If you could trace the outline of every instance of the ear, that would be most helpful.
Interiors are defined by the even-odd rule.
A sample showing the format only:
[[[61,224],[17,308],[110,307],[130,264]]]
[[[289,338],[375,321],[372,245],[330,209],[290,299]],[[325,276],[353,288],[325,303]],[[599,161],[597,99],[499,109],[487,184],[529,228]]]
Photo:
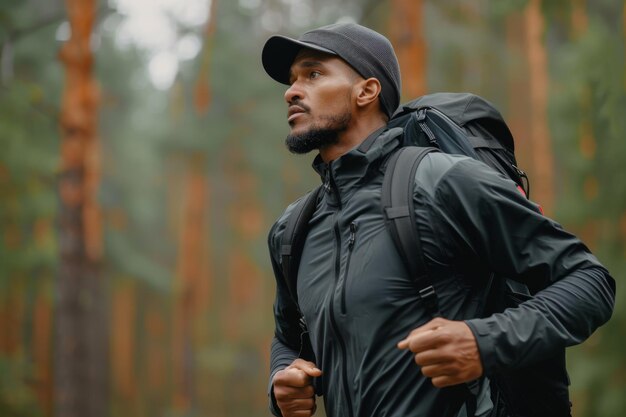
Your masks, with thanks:
[[[374,78],[369,78],[360,81],[357,89],[356,104],[360,107],[366,107],[372,103],[376,102],[377,99],[381,91],[381,85],[378,79]]]

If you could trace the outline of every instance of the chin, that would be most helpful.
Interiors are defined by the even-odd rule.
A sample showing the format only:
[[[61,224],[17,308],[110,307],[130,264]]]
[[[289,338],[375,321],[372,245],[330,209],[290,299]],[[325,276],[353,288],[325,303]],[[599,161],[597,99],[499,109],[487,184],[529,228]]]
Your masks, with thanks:
[[[297,126],[295,125],[291,127],[290,130],[289,134],[292,135],[301,135],[306,134],[308,130],[306,127],[307,126]]]

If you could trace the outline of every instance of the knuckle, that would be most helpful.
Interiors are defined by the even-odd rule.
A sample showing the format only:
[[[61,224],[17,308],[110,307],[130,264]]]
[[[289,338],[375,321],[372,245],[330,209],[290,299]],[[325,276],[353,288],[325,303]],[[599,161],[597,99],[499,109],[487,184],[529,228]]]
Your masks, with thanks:
[[[308,385],[309,383],[309,378],[306,374],[302,373],[301,373],[294,378],[294,382],[299,386],[303,387]]]
[[[289,396],[287,391],[285,390],[280,386],[275,386],[274,389],[274,395],[278,403],[283,402],[288,399]]]
[[[431,380],[434,386],[438,388],[442,388],[446,386],[446,385],[443,378],[436,378]]]
[[[417,340],[413,339],[412,338],[409,342],[409,350],[415,353],[416,352],[419,350],[419,345]]]
[[[278,385],[283,385],[285,381],[285,376],[283,372],[284,371],[278,371],[280,372],[276,373],[273,379],[273,383],[276,387]]]
[[[438,328],[434,336],[434,340],[435,340],[437,344],[444,344],[449,342],[450,340],[450,333],[446,330],[448,329]]]
[[[444,319],[440,317],[437,317],[431,320],[431,324],[439,326],[443,324],[444,323]]]

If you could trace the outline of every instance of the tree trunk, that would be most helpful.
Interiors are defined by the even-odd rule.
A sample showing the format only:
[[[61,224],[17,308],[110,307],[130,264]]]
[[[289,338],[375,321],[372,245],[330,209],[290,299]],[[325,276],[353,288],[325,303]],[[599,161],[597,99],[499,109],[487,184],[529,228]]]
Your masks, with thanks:
[[[514,13],[507,17],[507,49],[512,55],[512,64],[508,69],[508,89],[509,93],[508,118],[510,128],[516,140],[516,158],[520,167],[529,174],[531,198],[542,206],[546,214],[553,215],[554,205],[554,160],[547,120],[549,85],[548,62],[544,39],[545,24],[540,0],[531,0],[523,13]]]
[[[107,414],[107,349],[108,343],[105,316],[105,298],[99,270],[101,254],[101,234],[98,208],[95,199],[99,178],[97,143],[97,112],[98,88],[93,77],[93,58],[90,43],[96,12],[96,0],[66,0],[71,36],[60,51],[60,58],[66,69],[65,86],[62,102],[60,126],[61,142],[61,166],[59,178],[60,207],[59,214],[59,239],[60,261],[58,281],[55,332],[55,416],[60,417],[97,417]]]
[[[507,50],[511,55],[511,61],[514,63],[507,66],[508,88],[508,114],[507,121],[516,141],[515,146],[516,159],[520,168],[529,174],[531,186],[531,198],[535,198],[533,185],[540,180],[533,175],[533,164],[531,151],[532,145],[530,126],[530,98],[528,92],[528,80],[529,68],[526,59],[526,49],[525,22],[522,14],[516,12],[506,17],[506,28]]]
[[[212,92],[211,94],[210,75],[211,57],[213,48],[216,25],[216,10],[217,0],[211,0],[211,6],[209,9],[209,16],[206,24],[204,44],[201,56],[201,63],[199,72],[194,89],[194,103],[197,114],[202,115],[206,114],[210,107]]]
[[[583,34],[587,31],[589,25],[589,21],[586,9],[586,0],[572,0],[571,24],[572,38],[577,38]]]
[[[206,309],[209,278],[206,274],[206,270],[204,260],[206,245],[205,217],[208,185],[204,171],[206,160],[204,154],[192,154],[189,163],[189,171],[184,185],[185,189],[183,204],[182,223],[178,261],[177,281],[175,283],[175,292],[173,326],[173,354],[174,406],[176,411],[182,413],[189,412],[194,405],[195,378],[194,371],[194,328],[200,311]]]
[[[34,306],[33,319],[33,359],[35,367],[35,376],[37,383],[36,394],[44,416],[49,417],[53,415],[53,406],[52,357],[51,350],[52,336],[52,305],[50,297],[47,293],[47,284],[43,289],[39,289]]]
[[[530,103],[530,140],[533,165],[533,176],[535,180],[533,184],[534,200],[541,204],[548,215],[553,214],[554,202],[554,161],[548,125],[547,114],[549,86],[549,81],[547,55],[544,41],[545,23],[541,8],[541,0],[530,0],[525,13],[527,44],[527,56],[530,73],[529,85]]]
[[[405,97],[414,98],[425,94],[427,90],[426,81],[426,45],[423,35],[423,5],[421,0],[392,0],[390,4],[391,8],[390,14],[389,31],[390,39],[394,46],[402,71],[402,92]]]
[[[111,338],[111,346],[113,362],[111,367],[114,391],[124,404],[135,405],[137,396],[138,387],[135,369],[137,302],[137,289],[134,281],[128,280],[117,285],[113,294],[111,322],[115,331]]]
[[[145,383],[140,390],[143,395],[141,401],[144,406],[146,416],[156,416],[164,412],[163,410],[170,407],[168,381],[170,374],[171,364],[168,345],[171,339],[171,333],[169,327],[169,321],[163,307],[168,302],[161,296],[150,295],[147,299],[143,322],[142,322],[145,333],[144,346],[149,347],[141,359],[141,378]]]

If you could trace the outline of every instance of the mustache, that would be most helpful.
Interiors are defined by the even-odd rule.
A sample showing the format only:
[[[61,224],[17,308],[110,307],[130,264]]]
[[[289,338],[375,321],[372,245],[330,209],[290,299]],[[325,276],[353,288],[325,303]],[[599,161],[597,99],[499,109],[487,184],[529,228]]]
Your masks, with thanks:
[[[305,112],[309,112],[310,111],[310,107],[301,102],[301,100],[300,99],[297,99],[293,100],[288,103],[289,107],[295,106],[299,107],[305,111]]]

